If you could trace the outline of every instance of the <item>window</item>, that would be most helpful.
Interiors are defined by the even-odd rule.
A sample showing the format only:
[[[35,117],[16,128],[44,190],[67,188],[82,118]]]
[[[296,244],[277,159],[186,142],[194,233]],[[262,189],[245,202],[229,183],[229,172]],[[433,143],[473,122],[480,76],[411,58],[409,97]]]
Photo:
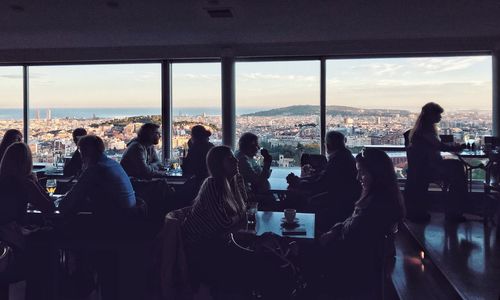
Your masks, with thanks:
[[[0,67],[0,138],[2,138],[5,132],[9,129],[17,129],[23,132],[23,72],[22,67]]]
[[[209,141],[215,145],[222,145],[221,94],[221,68],[220,63],[176,63],[172,65],[172,110],[173,116],[172,159],[177,160],[185,155],[188,149],[187,145],[190,138],[190,132],[192,127],[199,124],[205,126],[212,134]]]
[[[302,153],[320,153],[320,123],[319,119],[320,85],[319,77],[320,71],[320,61],[274,61],[272,62],[240,62],[236,64],[236,129],[237,139],[243,132],[251,132],[259,136],[260,146],[268,149],[273,158],[273,177],[285,177],[290,172],[289,168],[300,168],[300,157]]]
[[[439,125],[439,134],[452,134],[456,142],[461,143],[476,138],[476,145],[484,135],[492,135],[492,87],[491,56],[472,56],[470,57],[438,57],[371,59],[337,59],[327,61],[327,111],[326,118],[327,130],[337,130],[346,134],[348,145],[355,154],[365,145],[404,145],[403,133],[413,126],[422,106],[431,101],[438,103],[446,110]],[[390,153],[399,175],[403,178],[406,162],[405,153]]]
[[[68,156],[76,149],[71,134],[73,129],[80,127],[86,128],[89,133],[99,136],[104,140],[107,155],[119,160],[129,141],[134,138],[139,127],[146,122],[153,122],[161,125],[161,68],[160,64],[117,64],[110,65],[37,66],[30,68],[29,85],[30,91],[29,95],[30,113],[29,144],[33,151],[34,161],[41,162],[53,162],[55,155],[60,154]],[[161,150],[160,144],[157,150]]]

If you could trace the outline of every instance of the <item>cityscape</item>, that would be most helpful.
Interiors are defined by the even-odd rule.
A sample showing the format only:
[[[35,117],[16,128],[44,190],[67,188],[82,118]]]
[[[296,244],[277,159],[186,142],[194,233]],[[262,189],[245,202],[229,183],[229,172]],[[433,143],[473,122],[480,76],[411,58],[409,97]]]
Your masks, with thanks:
[[[54,163],[56,158],[70,156],[76,147],[72,140],[71,131],[78,127],[86,128],[89,133],[99,136],[104,140],[107,155],[119,161],[128,142],[134,138],[141,125],[146,122],[162,123],[159,115],[134,116],[115,118],[101,118],[94,115],[90,118],[54,117],[50,109],[35,111],[34,116],[30,121],[29,132],[29,146],[32,151],[34,162],[45,163]],[[273,168],[297,168],[300,164],[301,153],[320,153],[319,106],[301,105],[261,111],[239,115],[236,119],[236,133],[238,137],[245,132],[252,132],[259,136],[261,146],[269,149],[273,159]],[[364,109],[342,106],[327,106],[327,130],[341,131],[347,138],[347,145],[355,155],[365,145],[404,145],[403,133],[412,127],[419,113],[405,110],[375,109]],[[452,134],[456,143],[473,142],[479,146],[483,136],[491,135],[492,121],[491,111],[457,110],[446,112],[439,126],[440,134]],[[187,150],[187,143],[190,137],[190,128],[197,124],[204,124],[212,133],[210,139],[213,144],[218,145],[222,144],[221,116],[208,114],[190,115],[180,113],[173,118],[172,160],[180,163]],[[399,176],[403,178],[406,159],[404,153],[390,153]],[[8,129],[13,128],[22,129],[22,119],[0,120],[0,137]],[[156,149],[161,156],[161,141]]]

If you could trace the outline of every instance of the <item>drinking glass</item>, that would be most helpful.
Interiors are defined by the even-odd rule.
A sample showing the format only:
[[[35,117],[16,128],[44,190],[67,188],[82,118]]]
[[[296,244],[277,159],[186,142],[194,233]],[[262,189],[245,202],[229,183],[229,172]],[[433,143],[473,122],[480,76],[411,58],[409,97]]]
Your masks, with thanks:
[[[55,193],[57,185],[57,181],[54,179],[47,179],[46,184],[46,189],[50,196],[53,196],[54,192]]]
[[[248,202],[246,214],[247,214],[247,221],[249,225],[255,225],[256,221],[256,214],[258,210],[258,202],[250,202],[249,204]]]

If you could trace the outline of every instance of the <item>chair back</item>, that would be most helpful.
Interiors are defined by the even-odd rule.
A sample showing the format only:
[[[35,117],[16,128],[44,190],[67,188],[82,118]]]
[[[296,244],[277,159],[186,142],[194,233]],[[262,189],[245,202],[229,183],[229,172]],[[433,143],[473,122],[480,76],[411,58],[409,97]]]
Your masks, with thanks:
[[[446,143],[452,143],[454,142],[454,138],[453,135],[440,135],[440,138],[441,142]]]
[[[404,143],[406,150],[409,147],[410,141],[409,137],[411,129],[410,131],[410,129],[406,131],[403,134],[404,139]]]

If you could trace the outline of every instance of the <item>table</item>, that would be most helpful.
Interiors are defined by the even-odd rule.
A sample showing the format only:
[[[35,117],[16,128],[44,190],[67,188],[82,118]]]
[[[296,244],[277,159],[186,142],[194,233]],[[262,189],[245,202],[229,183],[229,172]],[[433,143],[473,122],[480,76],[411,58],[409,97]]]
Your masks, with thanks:
[[[283,212],[263,211],[258,211],[256,215],[256,223],[255,232],[257,236],[259,236],[267,232],[271,232],[276,234],[280,236],[285,236],[298,239],[302,239],[313,240],[315,237],[315,214],[311,213],[297,213],[295,218],[298,218],[300,226],[306,229],[306,235],[283,235],[281,224],[281,219],[285,217]]]
[[[476,165],[473,165],[467,160],[475,158],[482,159],[484,160],[489,159],[489,155],[484,152],[485,151],[479,150],[471,150],[465,149],[460,152],[455,153],[451,153],[455,155],[456,155],[460,161],[464,164],[465,167],[469,185],[469,192],[472,192],[472,173],[474,169],[481,169],[486,170],[486,165],[488,165],[482,162]]]

